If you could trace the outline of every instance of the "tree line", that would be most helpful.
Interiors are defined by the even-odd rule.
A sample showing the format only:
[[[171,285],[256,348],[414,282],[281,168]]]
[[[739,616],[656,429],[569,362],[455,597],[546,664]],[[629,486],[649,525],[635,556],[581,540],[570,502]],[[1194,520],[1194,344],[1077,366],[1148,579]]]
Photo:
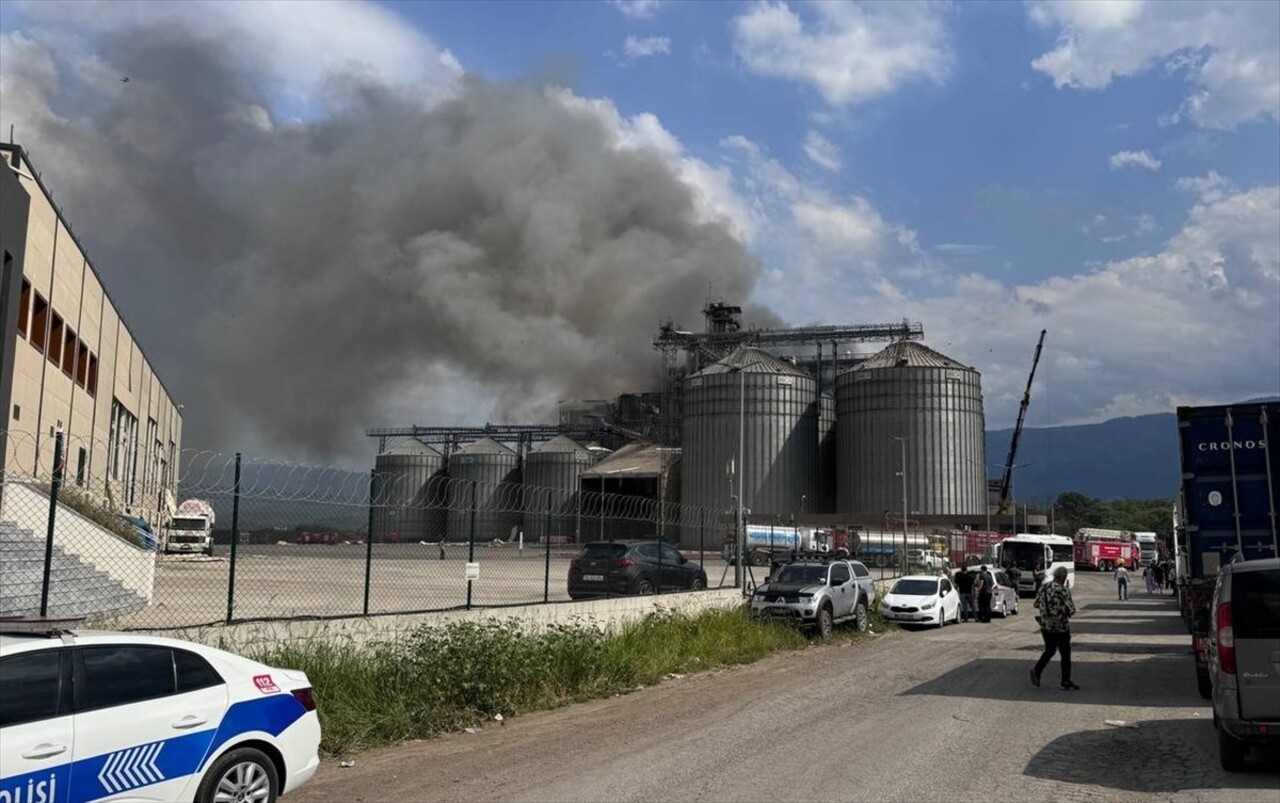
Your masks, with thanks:
[[[1071,536],[1079,529],[1085,527],[1112,529],[1139,532],[1155,532],[1167,545],[1172,543],[1173,535],[1172,510],[1175,500],[1162,498],[1152,499],[1128,499],[1102,500],[1073,491],[1060,494],[1054,503],[1055,527],[1057,532]]]

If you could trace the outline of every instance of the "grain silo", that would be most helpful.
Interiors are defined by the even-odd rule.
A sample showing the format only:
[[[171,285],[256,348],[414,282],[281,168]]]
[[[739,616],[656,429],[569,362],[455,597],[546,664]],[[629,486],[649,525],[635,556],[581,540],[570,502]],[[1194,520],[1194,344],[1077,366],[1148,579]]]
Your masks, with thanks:
[[[569,543],[575,542],[578,525],[578,503],[583,472],[592,464],[592,456],[588,449],[570,438],[560,435],[534,446],[526,456],[522,474],[525,501],[524,528],[524,539],[538,544],[549,529],[551,536]]]
[[[374,520],[372,537],[375,542],[439,540],[445,530],[444,459],[440,451],[409,437],[376,457],[372,488]]]
[[[898,438],[906,438],[907,504],[911,515],[976,515],[984,513],[986,501],[984,414],[979,372],[913,341],[898,341],[836,378],[838,512],[842,514],[900,514],[902,507],[902,446]]]
[[[835,403],[834,396],[824,392],[818,399],[818,447],[817,451],[818,465],[816,478],[817,488],[817,499],[805,508],[805,512],[820,513],[835,513],[836,491],[837,445]]]
[[[742,473],[743,506],[754,514],[794,514],[816,497],[819,441],[815,380],[807,373],[759,349],[743,346],[720,361],[686,378],[683,383],[682,502],[722,512],[731,509],[730,480],[725,470],[732,459]],[[740,421],[743,433],[740,458]]]
[[[487,542],[495,539],[508,540],[522,522],[519,459],[515,451],[489,438],[481,438],[449,456],[450,492],[447,535],[449,541],[466,541],[470,538],[473,509],[475,538],[477,542]]]

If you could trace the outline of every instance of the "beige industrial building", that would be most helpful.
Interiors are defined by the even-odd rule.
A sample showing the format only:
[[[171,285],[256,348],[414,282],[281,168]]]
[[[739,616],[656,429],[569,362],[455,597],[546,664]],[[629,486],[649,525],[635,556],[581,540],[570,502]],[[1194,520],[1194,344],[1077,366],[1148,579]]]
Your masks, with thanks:
[[[181,412],[117,308],[83,246],[20,146],[0,144],[0,246],[3,250],[3,274],[0,289],[0,321],[11,336],[0,341],[0,399],[8,421],[0,434],[6,478],[48,477],[52,474],[55,433],[61,428],[65,438],[65,484],[76,485],[119,508],[144,514],[166,508],[174,490],[182,431]]]

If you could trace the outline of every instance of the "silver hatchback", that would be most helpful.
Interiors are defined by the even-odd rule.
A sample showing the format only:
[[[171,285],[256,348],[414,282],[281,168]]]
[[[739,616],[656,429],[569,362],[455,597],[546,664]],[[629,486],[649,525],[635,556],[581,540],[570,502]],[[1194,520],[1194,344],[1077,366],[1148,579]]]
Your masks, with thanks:
[[[1245,758],[1251,746],[1259,744],[1280,744],[1280,558],[1233,563],[1221,568],[1215,587],[1208,645],[1209,668],[1215,726],[1217,730],[1221,765],[1226,771],[1237,772],[1245,770]]]

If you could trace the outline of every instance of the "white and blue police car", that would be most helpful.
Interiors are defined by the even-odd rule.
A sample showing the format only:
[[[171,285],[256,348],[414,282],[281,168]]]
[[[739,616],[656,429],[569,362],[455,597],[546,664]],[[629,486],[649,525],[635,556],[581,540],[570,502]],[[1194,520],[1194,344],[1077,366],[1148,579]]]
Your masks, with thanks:
[[[271,667],[216,649],[180,640],[131,634],[66,629],[49,622],[0,622],[0,803],[79,803],[83,801],[187,801],[227,803],[270,803],[310,779],[319,765],[320,728],[312,689],[304,673]]]

